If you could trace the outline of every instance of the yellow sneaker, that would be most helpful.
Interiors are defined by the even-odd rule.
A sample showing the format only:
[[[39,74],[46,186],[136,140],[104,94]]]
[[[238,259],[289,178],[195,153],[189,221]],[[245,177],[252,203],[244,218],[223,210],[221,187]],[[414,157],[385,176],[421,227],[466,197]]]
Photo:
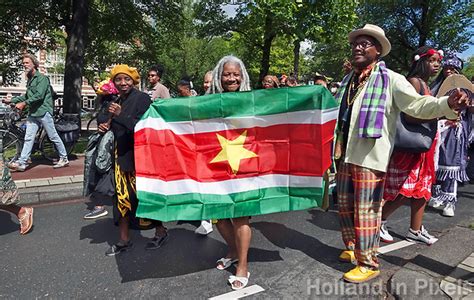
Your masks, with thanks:
[[[362,266],[358,266],[343,275],[343,279],[349,282],[354,283],[362,283],[370,280],[379,276],[381,271],[377,270],[372,270],[368,268]]]
[[[346,262],[351,263],[355,265],[357,265],[357,261],[355,257],[354,251],[352,250],[345,250],[340,254],[339,259],[342,262]]]

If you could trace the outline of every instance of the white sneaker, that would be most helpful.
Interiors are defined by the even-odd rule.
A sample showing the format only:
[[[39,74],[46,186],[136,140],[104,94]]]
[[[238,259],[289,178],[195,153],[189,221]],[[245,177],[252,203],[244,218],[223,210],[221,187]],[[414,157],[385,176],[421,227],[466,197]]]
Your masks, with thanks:
[[[195,231],[196,234],[205,235],[206,235],[212,232],[213,230],[212,224],[211,220],[203,220],[202,219],[201,224]]]
[[[442,214],[443,216],[452,217],[454,216],[455,205],[451,203],[448,203],[443,210]]]
[[[55,169],[64,167],[69,166],[69,162],[67,158],[60,158],[59,161],[52,167]]]
[[[406,238],[408,241],[424,243],[428,245],[431,245],[438,241],[438,238],[435,237],[429,234],[427,230],[425,229],[423,225],[422,224],[421,229],[422,230],[416,231],[415,231],[410,228],[406,236]]]
[[[380,237],[381,241],[385,242],[386,243],[392,243],[394,240],[390,233],[389,232],[386,226],[387,222],[388,221],[382,221],[380,229]]]
[[[428,207],[429,206],[436,209],[441,208],[443,205],[441,201],[440,201],[436,198],[431,198],[428,203]]]

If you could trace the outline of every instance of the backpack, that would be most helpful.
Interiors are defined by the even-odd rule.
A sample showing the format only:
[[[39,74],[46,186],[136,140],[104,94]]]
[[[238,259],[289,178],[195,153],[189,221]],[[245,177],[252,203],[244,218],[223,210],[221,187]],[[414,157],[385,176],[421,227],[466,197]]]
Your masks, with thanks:
[[[50,86],[50,90],[53,101],[57,100],[59,97],[59,96],[53,88],[51,84],[48,86]]]
[[[55,90],[53,88],[50,81],[49,77],[47,77],[48,79],[50,92],[52,97],[53,102],[59,98],[59,96]]]

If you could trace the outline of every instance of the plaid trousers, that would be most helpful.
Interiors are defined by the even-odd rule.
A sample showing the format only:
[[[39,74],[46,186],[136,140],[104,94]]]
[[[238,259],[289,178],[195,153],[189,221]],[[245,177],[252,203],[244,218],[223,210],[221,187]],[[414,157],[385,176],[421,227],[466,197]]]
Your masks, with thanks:
[[[380,241],[380,237],[379,233],[380,229],[383,201],[383,192],[385,177],[385,173],[351,164],[344,163],[341,159],[336,176],[336,185],[338,198],[339,214],[339,218],[341,227],[342,237],[347,249],[354,250],[358,265],[368,267],[372,269],[379,269],[379,262],[377,256]]]

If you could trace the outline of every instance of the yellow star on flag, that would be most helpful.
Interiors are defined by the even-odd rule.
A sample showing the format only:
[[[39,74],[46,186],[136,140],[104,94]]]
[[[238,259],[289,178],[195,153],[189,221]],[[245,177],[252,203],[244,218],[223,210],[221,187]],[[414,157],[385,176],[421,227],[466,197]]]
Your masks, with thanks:
[[[257,157],[258,155],[253,152],[248,150],[243,147],[247,136],[247,130],[245,130],[240,136],[233,140],[229,140],[222,136],[218,134],[216,134],[222,149],[217,155],[211,162],[212,163],[220,162],[224,161],[228,161],[234,174],[238,173],[240,162],[243,159]]]

